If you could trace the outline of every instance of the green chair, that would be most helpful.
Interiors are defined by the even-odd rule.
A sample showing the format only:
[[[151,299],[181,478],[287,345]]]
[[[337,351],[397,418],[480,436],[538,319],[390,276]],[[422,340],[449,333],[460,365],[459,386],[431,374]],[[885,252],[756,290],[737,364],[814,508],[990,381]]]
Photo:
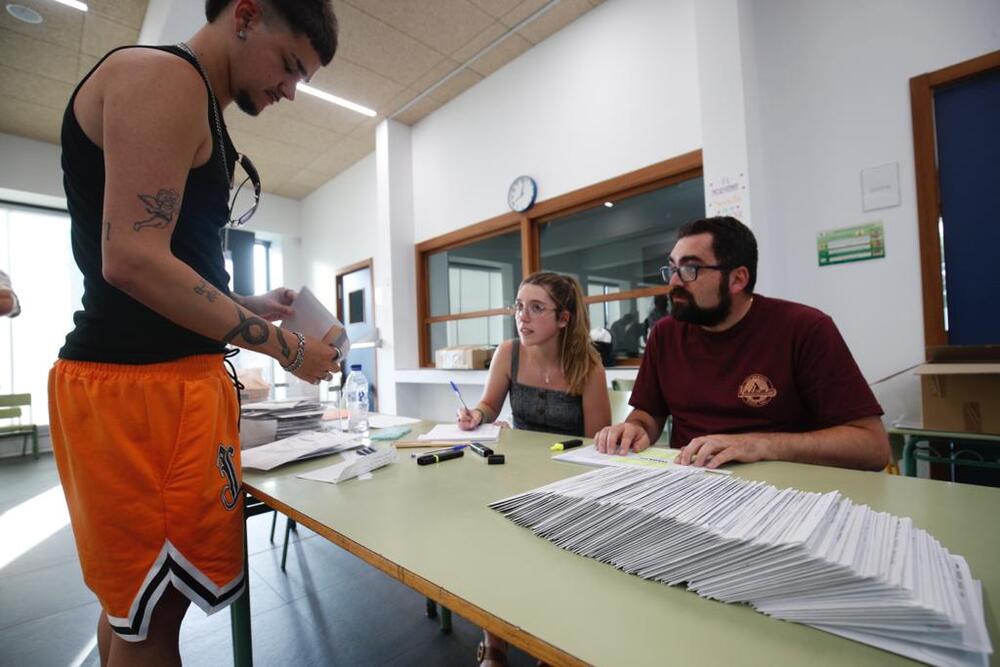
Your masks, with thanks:
[[[37,460],[39,455],[38,438],[38,427],[31,423],[31,394],[10,394],[8,395],[0,395],[0,420],[12,420],[16,423],[0,426],[0,437],[17,436],[23,436],[24,440],[22,451],[22,456],[26,454],[28,438],[30,435],[32,443],[32,455]],[[28,407],[28,423],[22,423],[22,407]]]

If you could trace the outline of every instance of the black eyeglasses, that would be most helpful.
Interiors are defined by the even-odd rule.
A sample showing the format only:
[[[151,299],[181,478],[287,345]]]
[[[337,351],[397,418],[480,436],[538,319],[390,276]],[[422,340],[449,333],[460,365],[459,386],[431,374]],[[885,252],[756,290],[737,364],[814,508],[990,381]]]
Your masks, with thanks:
[[[665,283],[669,283],[675,273],[679,276],[682,282],[687,283],[693,282],[697,279],[699,270],[708,269],[723,271],[728,269],[729,267],[721,265],[708,265],[687,264],[679,266],[666,266],[660,267],[661,277]]]
[[[245,175],[233,194],[229,209],[229,223],[234,226],[243,226],[255,213],[259,203],[261,191],[261,184],[258,172],[252,162],[246,155],[238,154],[236,164],[243,168]],[[231,185],[236,182],[236,174],[234,165],[234,177]],[[246,187],[249,182],[251,187]]]

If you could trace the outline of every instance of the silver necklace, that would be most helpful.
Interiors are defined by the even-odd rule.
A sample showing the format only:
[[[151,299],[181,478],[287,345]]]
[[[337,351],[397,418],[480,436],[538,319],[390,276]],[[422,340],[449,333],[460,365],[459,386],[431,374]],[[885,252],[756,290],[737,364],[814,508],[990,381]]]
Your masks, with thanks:
[[[205,80],[210,99],[210,104],[213,114],[214,121],[219,144],[219,149],[222,155],[222,166],[224,173],[224,182],[228,183],[231,190],[233,184],[228,171],[227,162],[225,155],[225,146],[217,100],[212,89],[211,83],[206,71],[197,55],[191,47],[184,42],[179,42],[178,47],[192,57],[199,71]]]

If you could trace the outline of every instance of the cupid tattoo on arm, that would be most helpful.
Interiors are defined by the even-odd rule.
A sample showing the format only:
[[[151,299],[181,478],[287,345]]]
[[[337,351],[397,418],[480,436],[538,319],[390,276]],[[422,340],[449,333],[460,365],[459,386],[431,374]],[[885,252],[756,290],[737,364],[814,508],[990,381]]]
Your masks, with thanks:
[[[132,224],[135,232],[148,227],[161,229],[171,224],[181,196],[174,190],[160,189],[155,196],[147,194],[139,194],[138,198],[145,204],[146,212],[152,216],[145,220],[138,221]]]

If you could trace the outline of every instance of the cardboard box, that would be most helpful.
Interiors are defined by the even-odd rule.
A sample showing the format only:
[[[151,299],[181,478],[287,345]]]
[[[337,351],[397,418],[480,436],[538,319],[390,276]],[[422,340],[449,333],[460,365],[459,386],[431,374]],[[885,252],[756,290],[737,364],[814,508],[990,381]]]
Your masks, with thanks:
[[[493,346],[463,345],[438,349],[435,353],[435,366],[440,369],[487,369],[496,347]]]
[[[929,363],[919,366],[914,372],[921,377],[923,424],[924,429],[957,432],[982,433],[1000,433],[1000,363],[994,362]]]

